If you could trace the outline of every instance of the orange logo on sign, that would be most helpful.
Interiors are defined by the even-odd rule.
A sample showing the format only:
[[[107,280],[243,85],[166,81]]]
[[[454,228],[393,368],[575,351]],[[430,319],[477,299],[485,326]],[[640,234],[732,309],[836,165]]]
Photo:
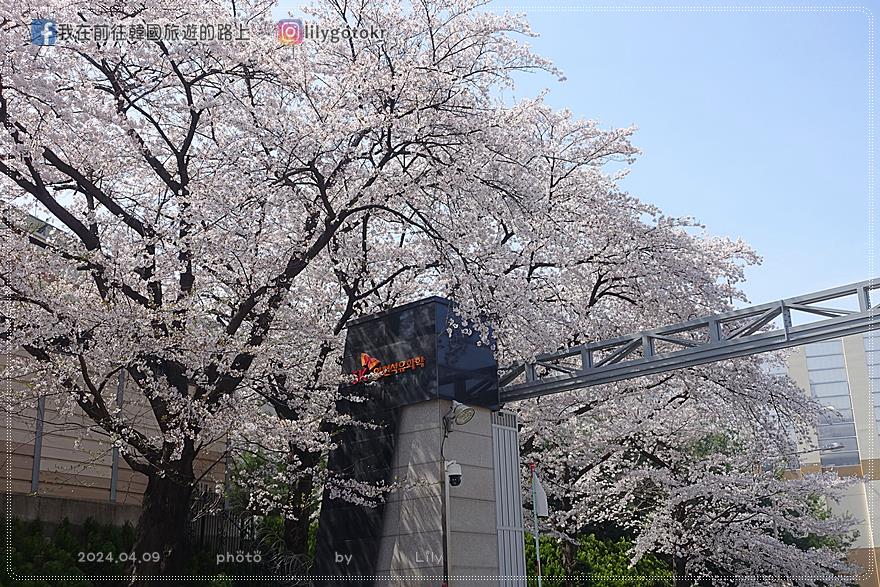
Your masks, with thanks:
[[[382,366],[381,361],[362,351],[360,358],[362,368],[352,373],[354,377],[353,385],[359,383],[368,379],[368,375],[372,375],[376,378],[386,377],[391,375],[425,367],[425,356],[419,356]]]
[[[361,352],[361,366],[371,370],[381,365],[380,361],[366,353]]]

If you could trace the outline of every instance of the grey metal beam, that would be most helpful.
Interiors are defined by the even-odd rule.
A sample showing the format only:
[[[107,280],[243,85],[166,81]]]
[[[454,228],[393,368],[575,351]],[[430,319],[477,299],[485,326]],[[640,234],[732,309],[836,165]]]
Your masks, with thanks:
[[[514,401],[680,369],[697,365],[862,333],[879,328],[876,305],[871,305],[870,292],[880,287],[878,280],[868,280],[839,287],[705,317],[612,339],[595,342],[537,356],[534,361],[515,364],[500,371],[501,403]],[[792,327],[792,311],[818,320]],[[856,302],[860,310],[835,308],[834,303]],[[782,328],[769,329],[777,317],[782,320]],[[671,348],[663,352],[657,350],[658,342]]]

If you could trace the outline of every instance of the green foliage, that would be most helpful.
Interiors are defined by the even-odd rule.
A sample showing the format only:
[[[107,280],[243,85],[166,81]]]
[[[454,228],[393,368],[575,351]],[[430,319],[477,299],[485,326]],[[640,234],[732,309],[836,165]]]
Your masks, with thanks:
[[[285,523],[284,517],[280,515],[269,515],[261,518],[258,525],[257,535],[260,550],[270,565],[280,563],[292,556],[296,556],[299,562],[293,566],[284,567],[289,572],[296,574],[307,574],[313,565],[317,544],[317,534],[318,524],[316,519],[309,525],[307,553],[296,555],[289,552],[284,539]]]
[[[698,458],[702,458],[714,454],[722,454],[729,455],[734,453],[740,449],[739,443],[733,439],[730,435],[721,433],[712,433],[706,435],[701,439],[690,446],[689,453]]]
[[[70,577],[62,580],[26,580],[30,587],[88,587],[101,583],[88,580],[90,576],[115,576],[124,577],[127,563],[119,560],[119,553],[131,553],[135,542],[135,529],[128,523],[121,527],[99,524],[90,518],[81,526],[71,524],[66,518],[54,528],[37,520],[27,522],[14,519],[11,526],[10,567],[18,577],[53,575]],[[214,553],[198,552],[191,557],[187,573],[212,576],[218,572]],[[225,574],[218,574],[208,585],[230,586],[234,583]],[[0,587],[9,587],[23,584],[20,580],[13,580],[5,575],[5,570],[0,576]],[[102,560],[89,561],[85,553],[93,553]]]
[[[233,481],[226,489],[226,496],[230,508],[237,513],[248,513],[251,489],[247,483],[240,483],[236,481],[250,479],[257,477],[265,481],[269,481],[269,471],[279,473],[283,471],[283,467],[279,464],[270,465],[268,459],[260,453],[243,453],[230,461],[229,466]],[[276,484],[268,482],[268,492],[277,496],[283,495],[283,490]]]
[[[665,586],[673,584],[673,575],[669,564],[655,556],[649,555],[644,557],[630,569],[628,552],[632,546],[632,542],[625,538],[606,538],[598,537],[593,533],[581,537],[574,553],[574,563],[571,569],[566,569],[564,561],[564,545],[561,540],[546,536],[541,538],[540,547],[543,585],[550,587],[573,584],[578,585],[601,585],[609,587],[630,587],[634,585],[644,587]],[[534,539],[530,534],[526,536],[526,551],[527,573],[530,577],[528,582],[530,586],[537,585]]]
[[[825,548],[844,552],[852,546],[859,534],[854,528],[847,537],[824,536],[811,533],[805,536],[795,536],[787,532],[782,533],[781,541],[805,551],[810,549]],[[827,520],[833,515],[825,497],[820,495],[812,495],[809,499],[810,509],[816,519]]]
[[[49,533],[40,521],[25,522],[17,520],[12,520],[10,552],[12,568],[17,575],[68,575],[69,579],[48,582],[39,580],[27,582],[36,586],[62,585],[69,586],[89,586],[93,583],[84,577],[90,575],[122,575],[125,565],[120,561],[88,562],[78,553],[109,553],[130,552],[134,541],[134,531],[130,524],[120,527],[99,525],[89,518],[83,526],[73,526],[66,519]],[[1,586],[14,584],[5,576],[0,581]]]
[[[233,482],[227,489],[227,497],[232,511],[240,515],[258,514],[258,524],[257,535],[259,547],[268,565],[281,565],[285,572],[296,574],[306,574],[312,566],[315,556],[317,541],[317,520],[318,502],[310,502],[300,514],[310,516],[311,522],[309,526],[307,550],[305,553],[292,553],[285,541],[285,517],[273,508],[268,511],[255,512],[250,509],[251,485],[246,481],[255,478],[261,478],[259,485],[266,494],[270,495],[280,504],[297,500],[291,492],[295,484],[277,481],[278,474],[285,472],[286,467],[283,462],[270,459],[260,452],[243,452],[230,462]],[[321,486],[312,487],[313,498],[321,495]],[[326,468],[326,458],[322,458],[317,465],[322,468]],[[290,559],[296,559],[296,563],[291,566]]]

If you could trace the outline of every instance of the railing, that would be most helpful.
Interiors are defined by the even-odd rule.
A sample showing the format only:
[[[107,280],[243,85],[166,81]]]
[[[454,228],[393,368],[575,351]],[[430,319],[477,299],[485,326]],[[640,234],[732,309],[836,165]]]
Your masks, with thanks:
[[[880,286],[876,280],[870,280],[769,303],[704,317],[608,340],[595,342],[537,356],[534,361],[517,363],[501,370],[499,383],[502,403],[639,377],[707,363],[866,332],[878,328],[877,307],[871,305],[870,292]],[[803,322],[795,326],[793,315]],[[773,329],[773,321],[781,321],[781,325]]]

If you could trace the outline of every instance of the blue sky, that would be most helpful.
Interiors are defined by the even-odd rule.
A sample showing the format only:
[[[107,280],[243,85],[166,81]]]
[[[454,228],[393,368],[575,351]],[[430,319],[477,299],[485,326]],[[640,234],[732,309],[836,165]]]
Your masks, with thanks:
[[[527,10],[533,29],[543,35],[530,43],[563,70],[568,80],[558,84],[549,76],[524,76],[520,87],[523,96],[547,86],[550,103],[612,126],[638,125],[635,143],[643,152],[623,184],[630,193],[657,205],[670,215],[692,215],[715,233],[744,238],[765,258],[762,266],[749,270],[745,291],[757,303],[869,278],[868,230],[868,17],[862,13],[654,13]]]
[[[540,38],[528,40],[538,53],[554,61],[568,79],[560,84],[548,74],[522,75],[517,95],[526,98],[548,87],[548,102],[609,126],[638,125],[634,142],[643,152],[622,186],[632,194],[661,207],[668,215],[693,216],[713,233],[744,238],[765,258],[762,265],[749,271],[745,291],[756,304],[870,277],[868,240],[868,15],[858,12],[599,12],[582,3],[579,7],[553,11],[521,4],[511,10],[524,10]],[[296,4],[284,2],[277,10],[279,17]]]

